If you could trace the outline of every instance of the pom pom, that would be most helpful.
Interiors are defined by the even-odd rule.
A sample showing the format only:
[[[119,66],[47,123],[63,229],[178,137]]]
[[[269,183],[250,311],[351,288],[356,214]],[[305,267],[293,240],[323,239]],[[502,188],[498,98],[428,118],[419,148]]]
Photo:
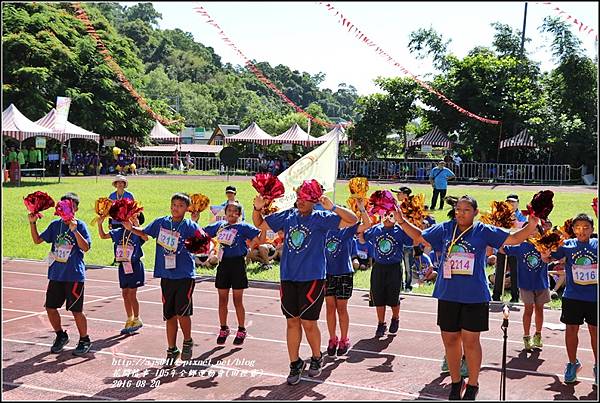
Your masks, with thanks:
[[[552,230],[548,230],[542,234],[537,233],[535,237],[528,239],[529,242],[533,244],[537,251],[541,253],[555,252],[563,243],[565,239],[563,232],[558,229],[555,226]]]
[[[121,155],[121,149],[117,147],[113,147],[112,151],[113,153],[114,159],[117,159],[117,157],[120,153]]]
[[[265,204],[265,205],[262,210],[262,213],[264,216],[269,215],[278,211],[279,209],[278,207],[274,205],[272,200]]]
[[[563,234],[564,238],[567,239],[576,238],[576,236],[573,230],[573,220],[568,218],[560,228],[560,230]]]
[[[195,254],[207,254],[210,249],[211,238],[204,230],[200,229],[196,230],[193,236],[188,238],[184,241],[184,245],[189,252]]]
[[[72,200],[68,199],[59,201],[56,205],[54,216],[55,215],[59,216],[64,222],[69,222],[73,220],[74,216],[74,206]]]
[[[194,194],[193,193],[190,197],[191,203],[187,211],[190,212],[194,213],[198,212],[199,213],[203,211],[209,206],[210,200],[208,197],[202,194],[198,193]]]
[[[382,216],[389,211],[395,211],[397,207],[396,199],[393,195],[389,190],[378,190],[373,193],[370,197],[369,202],[370,205],[369,210],[370,215],[376,214]]]
[[[321,186],[317,180],[312,179],[303,181],[302,185],[296,190],[298,200],[302,200],[307,201],[314,203],[318,202],[323,193]]]
[[[112,219],[123,222],[127,221],[136,214],[143,211],[143,207],[139,203],[139,202],[134,200],[122,198],[123,199],[116,200],[110,208],[109,210],[109,214]]]
[[[34,214],[38,219],[43,217],[40,212],[49,208],[55,206],[55,202],[46,192],[36,191],[26,196],[23,201],[29,213]]]
[[[591,206],[595,214],[596,218],[598,218],[598,197],[594,197],[592,201]]]
[[[366,198],[367,193],[369,186],[367,178],[363,177],[356,177],[349,180],[348,184],[350,192],[353,198]]]
[[[515,219],[514,213],[510,204],[504,201],[492,201],[491,206],[491,212],[482,214],[480,218],[480,222],[492,225],[503,228],[512,228],[514,223]]]
[[[92,220],[92,224],[95,224],[100,218],[104,218],[108,216],[109,214],[110,209],[114,201],[110,199],[105,197],[100,197],[102,198],[97,199],[95,203],[95,212],[97,216]]]
[[[553,201],[552,201],[554,193],[549,190],[545,190],[539,192],[534,195],[531,201],[527,206],[529,214],[544,220],[547,219],[553,208]]]
[[[429,215],[425,210],[424,202],[425,198],[424,194],[418,194],[416,195],[410,195],[405,199],[404,199],[400,205],[401,210],[405,218],[406,219],[419,228],[423,230],[423,220],[425,216]]]
[[[285,188],[282,182],[275,176],[269,173],[257,173],[252,180],[252,185],[259,194],[262,197],[266,200],[272,200],[276,198],[282,197],[285,193]]]

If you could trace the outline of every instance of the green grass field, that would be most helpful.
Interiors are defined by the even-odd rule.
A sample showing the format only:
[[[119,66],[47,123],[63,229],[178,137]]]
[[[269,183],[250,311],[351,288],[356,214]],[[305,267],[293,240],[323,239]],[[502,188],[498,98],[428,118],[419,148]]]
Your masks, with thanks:
[[[38,190],[48,192],[56,201],[68,191],[77,193],[81,201],[76,217],[87,223],[92,237],[92,248],[86,255],[85,260],[87,264],[102,265],[110,265],[113,260],[113,251],[111,241],[99,239],[97,227],[90,224],[94,216],[94,201],[100,197],[107,197],[113,190],[111,177],[101,176],[96,183],[95,177],[64,177],[59,185],[54,177],[41,182],[26,178],[21,187],[3,186],[2,209],[2,237],[3,257],[16,257],[42,260],[46,258],[49,250],[49,245],[34,245],[31,239],[26,210],[22,199],[28,194]],[[170,214],[170,197],[174,192],[202,193],[209,197],[212,204],[219,204],[225,201],[224,189],[229,184],[236,186],[238,199],[247,211],[247,220],[251,220],[252,201],[257,192],[251,187],[251,179],[225,181],[226,177],[187,176],[165,177],[159,176],[145,177],[130,176],[128,189],[142,203],[147,223],[158,217]],[[581,212],[592,214],[590,204],[594,191],[577,190],[567,187],[547,187],[555,192],[554,209],[550,217],[555,225],[561,225],[567,219]],[[451,186],[447,194],[457,196],[468,194],[477,199],[481,211],[488,210],[492,200],[503,200],[510,193],[519,193],[522,209],[535,193],[536,189],[517,189],[506,186],[500,189],[492,189],[482,186]],[[248,269],[249,278],[258,280],[279,281],[279,270],[276,265],[272,270],[264,271],[259,270],[257,265],[250,265]],[[338,204],[344,204],[350,194],[346,182],[341,182],[336,185],[335,199]],[[153,269],[155,252],[154,241],[150,241],[144,247],[146,268]],[[355,288],[369,288],[370,271],[356,273]],[[409,184],[414,193],[424,193],[427,203],[431,197],[431,186],[423,184]],[[52,208],[42,213],[44,217],[38,221],[38,229],[41,233],[54,217]],[[435,210],[433,214],[437,222],[446,220],[447,207],[443,211]],[[209,210],[201,213],[200,224],[205,225],[209,223]],[[392,186],[390,185],[370,184],[369,192]],[[420,293],[431,294],[432,287],[414,289]],[[215,274],[208,270],[200,270],[198,274]]]

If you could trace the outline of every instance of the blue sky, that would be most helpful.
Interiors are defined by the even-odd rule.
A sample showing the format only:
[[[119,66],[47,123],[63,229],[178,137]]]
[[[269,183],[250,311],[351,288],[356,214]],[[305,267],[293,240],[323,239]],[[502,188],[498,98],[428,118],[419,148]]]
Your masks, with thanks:
[[[202,5],[246,56],[256,61],[268,61],[271,65],[284,64],[294,69],[314,74],[321,72],[326,73],[326,79],[321,86],[336,90],[339,83],[353,84],[361,95],[378,92],[372,80],[378,76],[401,76],[402,72],[344,30],[338,20],[317,2],[153,2],[155,8],[163,17],[159,24],[160,29],[179,29],[192,33],[197,41],[213,48],[223,61],[242,66],[244,60],[220,39],[216,29],[207,23],[205,18],[192,10],[198,5]],[[449,51],[461,58],[475,46],[489,46],[494,35],[490,23],[498,21],[521,31],[525,2],[331,2],[364,33],[413,74],[426,78],[433,71],[430,59],[418,60],[408,52],[409,33],[418,29],[432,27],[447,40],[451,39]],[[552,6],[528,1],[526,36],[533,40],[526,45],[526,50],[531,58],[541,63],[541,68],[546,71],[554,67],[549,49],[550,38],[540,34],[538,29],[545,16],[558,16]],[[598,31],[598,2],[553,2],[554,5]],[[574,24],[570,24],[589,57],[597,58],[597,45],[593,34],[578,33]],[[136,3],[120,3],[131,6]]]

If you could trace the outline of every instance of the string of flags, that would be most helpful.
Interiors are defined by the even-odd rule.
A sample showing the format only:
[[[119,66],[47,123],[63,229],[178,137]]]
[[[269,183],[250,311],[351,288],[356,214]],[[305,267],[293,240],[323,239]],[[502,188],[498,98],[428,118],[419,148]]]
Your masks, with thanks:
[[[347,31],[354,34],[355,38],[367,46],[372,47],[374,51],[396,67],[398,67],[402,72],[410,77],[421,86],[431,93],[435,95],[445,103],[459,112],[469,117],[488,124],[499,125],[501,121],[485,118],[467,110],[456,104],[441,93],[433,88],[428,84],[422,81],[404,67],[386,52],[356,26],[338,10],[329,3],[319,2],[319,4],[324,5],[331,13],[335,12],[335,17],[339,17],[339,21],[344,28],[347,28]]]
[[[325,128],[331,128],[337,125],[333,123],[328,122],[313,116],[292,101],[274,84],[267,78],[264,74],[235,44],[225,33],[223,29],[218,24],[208,13],[202,6],[194,7],[195,11],[207,19],[207,23],[215,28],[218,32],[221,39],[237,53],[244,61],[247,68],[264,84],[274,92],[285,102],[293,108],[299,113],[306,117],[313,122]]]
[[[80,3],[71,3],[71,6],[74,8],[76,17],[85,24],[88,35],[92,37],[96,43],[96,47],[101,54],[104,60],[111,69],[114,72],[124,88],[129,92],[139,105],[140,107],[151,115],[154,120],[157,120],[164,125],[169,125],[180,122],[180,120],[174,120],[165,118],[157,113],[149,106],[147,102],[135,89],[129,81],[120,67],[115,61],[99,36],[94,27],[87,14],[81,7]]]
[[[597,32],[594,28],[587,25],[577,18],[573,16],[556,6],[551,2],[544,2],[535,4],[542,4],[547,5],[553,7],[553,10],[558,12],[560,16],[570,21],[578,27],[578,31],[583,33],[592,34],[592,32]],[[597,33],[595,35],[595,39],[597,42],[598,38]]]

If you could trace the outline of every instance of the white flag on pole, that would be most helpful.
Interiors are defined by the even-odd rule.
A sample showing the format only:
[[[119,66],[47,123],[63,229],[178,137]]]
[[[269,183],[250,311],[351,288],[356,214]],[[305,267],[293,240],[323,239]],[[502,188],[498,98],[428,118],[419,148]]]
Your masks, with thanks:
[[[299,187],[304,180],[316,179],[323,186],[326,192],[334,190],[337,173],[338,137],[336,136],[302,157],[278,176],[285,188],[285,193],[283,197],[274,200],[273,204],[281,211],[292,207],[296,200],[296,193],[294,189]]]
[[[58,96],[56,102],[56,115],[54,127],[54,130],[60,133],[64,133],[68,117],[71,102],[71,98],[67,97],[62,97]]]

